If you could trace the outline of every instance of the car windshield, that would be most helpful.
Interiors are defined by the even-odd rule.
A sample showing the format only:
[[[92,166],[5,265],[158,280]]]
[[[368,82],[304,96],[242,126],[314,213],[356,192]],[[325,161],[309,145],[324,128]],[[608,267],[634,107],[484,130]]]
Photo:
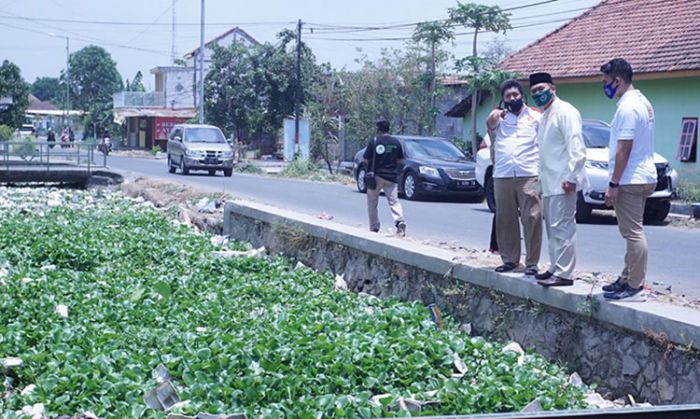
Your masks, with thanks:
[[[405,142],[407,156],[411,158],[419,158],[438,159],[452,161],[466,160],[466,156],[453,144],[445,140],[413,139],[407,139]]]
[[[583,124],[582,131],[583,137],[586,148],[605,148],[609,146],[610,127],[600,124]]]
[[[216,128],[204,127],[200,127],[196,128],[187,128],[185,137],[187,142],[193,142],[216,143],[224,143],[225,139],[223,135],[220,130]]]

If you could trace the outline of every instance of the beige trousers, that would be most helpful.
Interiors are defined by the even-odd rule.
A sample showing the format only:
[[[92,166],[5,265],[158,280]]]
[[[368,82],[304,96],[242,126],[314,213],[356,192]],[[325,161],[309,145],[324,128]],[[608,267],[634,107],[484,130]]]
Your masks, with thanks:
[[[637,184],[633,185],[623,185],[619,186],[618,194],[615,209],[619,230],[622,236],[626,241],[626,251],[623,271],[619,282],[628,283],[631,288],[638,288],[642,286],[646,277],[647,260],[648,254],[647,243],[643,228],[643,218],[646,200],[654,191],[656,184]]]
[[[398,198],[398,193],[397,184],[389,181],[378,176],[376,176],[377,189],[367,189],[367,204],[370,228],[371,231],[379,231],[380,227],[380,221],[378,215],[378,201],[380,193],[383,190],[389,204],[394,222],[397,223],[404,220],[402,207]]]
[[[526,256],[525,260],[526,266],[537,266],[540,257],[542,241],[542,219],[543,213],[541,196],[538,190],[538,176],[528,177],[494,178],[494,186],[496,205],[496,230],[498,247],[503,263],[512,263],[517,265],[520,263],[521,247],[520,223],[522,223]]]
[[[544,213],[548,242],[550,262],[549,272],[559,277],[566,279],[573,279],[573,274],[576,262],[575,244],[576,242],[576,228],[575,217],[577,197],[577,193],[568,193],[564,194],[548,196],[544,197]]]

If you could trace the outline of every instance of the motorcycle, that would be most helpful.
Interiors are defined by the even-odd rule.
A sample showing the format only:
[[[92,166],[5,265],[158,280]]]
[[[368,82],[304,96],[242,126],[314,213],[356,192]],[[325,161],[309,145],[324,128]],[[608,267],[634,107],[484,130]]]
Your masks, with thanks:
[[[102,141],[99,143],[98,147],[98,151],[102,152],[105,155],[109,155],[109,154],[112,150],[112,142],[110,137],[104,137]]]

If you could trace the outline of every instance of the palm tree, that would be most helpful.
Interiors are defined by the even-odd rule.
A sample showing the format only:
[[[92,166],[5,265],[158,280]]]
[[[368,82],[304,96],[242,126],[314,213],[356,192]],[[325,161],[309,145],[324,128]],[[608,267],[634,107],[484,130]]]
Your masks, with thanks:
[[[505,33],[511,27],[508,13],[503,12],[499,6],[489,6],[473,3],[460,3],[459,1],[457,6],[448,9],[451,24],[459,25],[473,29],[473,50],[471,62],[471,72],[472,78],[476,77],[483,71],[482,64],[482,60],[479,60],[477,49],[477,38],[480,31],[495,32],[501,32]],[[471,134],[472,140],[472,150],[474,157],[478,150],[478,141],[476,129],[476,112],[479,101],[479,90],[474,88],[478,85],[470,83],[470,89],[472,92],[471,114],[472,124]]]
[[[433,133],[435,129],[437,116],[436,107],[436,48],[443,42],[455,39],[450,26],[447,22],[434,21],[420,22],[414,30],[412,38],[416,43],[425,42],[430,47],[430,91],[431,105],[430,132]]]

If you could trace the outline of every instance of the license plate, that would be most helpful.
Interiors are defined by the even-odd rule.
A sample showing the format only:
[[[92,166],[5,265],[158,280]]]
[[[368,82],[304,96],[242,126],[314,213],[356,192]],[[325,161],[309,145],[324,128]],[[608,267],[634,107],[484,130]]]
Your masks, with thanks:
[[[206,158],[205,161],[206,164],[218,164],[219,162],[219,160],[215,158]]]
[[[470,180],[468,181],[459,181],[458,184],[459,186],[463,186],[465,187],[470,186],[474,186],[474,182],[476,181]]]

